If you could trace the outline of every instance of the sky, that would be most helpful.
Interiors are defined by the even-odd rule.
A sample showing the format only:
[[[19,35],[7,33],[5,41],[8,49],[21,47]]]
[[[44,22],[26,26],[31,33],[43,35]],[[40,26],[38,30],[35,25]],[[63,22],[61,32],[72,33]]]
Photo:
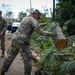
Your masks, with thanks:
[[[15,17],[17,17],[17,16],[20,11],[24,11],[24,12],[28,9],[30,9],[30,1],[31,1],[31,7],[35,9],[38,9],[42,12],[45,7],[48,8],[49,11],[51,7],[52,10],[53,8],[53,0],[5,0],[0,0],[0,10],[2,10],[4,12],[5,9],[2,8],[2,4],[6,3],[4,4],[9,5],[10,3],[10,8],[13,13],[14,13]]]

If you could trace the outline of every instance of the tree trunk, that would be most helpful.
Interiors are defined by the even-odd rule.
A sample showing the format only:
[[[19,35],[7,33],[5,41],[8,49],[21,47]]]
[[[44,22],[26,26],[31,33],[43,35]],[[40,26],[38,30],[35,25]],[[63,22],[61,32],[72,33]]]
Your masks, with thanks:
[[[62,30],[58,24],[55,24],[54,28],[52,28],[52,32],[55,32],[53,33],[57,35],[53,35],[52,37],[55,45],[58,50],[64,49],[67,45],[67,41],[62,31]]]

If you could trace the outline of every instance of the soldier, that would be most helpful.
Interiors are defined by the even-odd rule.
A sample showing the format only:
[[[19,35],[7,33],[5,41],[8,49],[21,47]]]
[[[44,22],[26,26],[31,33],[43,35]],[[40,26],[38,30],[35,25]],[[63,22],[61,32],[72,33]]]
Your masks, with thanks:
[[[5,47],[5,33],[7,29],[7,24],[6,20],[2,17],[2,11],[0,11],[0,33],[1,45],[2,54],[1,57],[4,57]]]
[[[23,19],[21,22],[20,26],[19,26],[14,35],[11,42],[11,45],[8,50],[6,59],[4,60],[1,70],[1,74],[0,75],[5,75],[5,72],[7,72],[11,64],[18,53],[20,52],[21,55],[23,59],[24,65],[24,71],[25,69],[24,75],[31,75],[32,65],[32,53],[30,49],[30,38],[33,32],[35,31],[41,35],[50,36],[52,36],[51,32],[43,31],[40,27],[38,23],[39,17],[40,19],[40,14],[39,10],[35,9],[37,10],[33,11],[34,12],[30,15],[24,18]]]

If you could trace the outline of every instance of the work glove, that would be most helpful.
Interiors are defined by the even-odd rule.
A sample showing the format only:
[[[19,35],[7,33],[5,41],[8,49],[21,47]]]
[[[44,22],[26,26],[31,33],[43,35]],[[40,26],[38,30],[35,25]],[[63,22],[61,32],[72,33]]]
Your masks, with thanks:
[[[40,23],[41,28],[42,27],[48,25],[48,23],[46,22],[44,23]]]
[[[57,35],[57,33],[53,32],[51,32],[51,36],[54,37],[58,36]]]
[[[44,25],[48,25],[47,21],[46,23],[45,21]]]

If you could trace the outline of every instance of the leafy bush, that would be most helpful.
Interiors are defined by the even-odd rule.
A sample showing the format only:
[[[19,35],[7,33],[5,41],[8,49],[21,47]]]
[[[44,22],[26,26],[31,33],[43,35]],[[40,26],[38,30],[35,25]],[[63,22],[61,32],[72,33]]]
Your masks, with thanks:
[[[65,31],[71,36],[75,34],[75,19],[71,19],[73,20],[69,20],[64,24],[65,28]]]

